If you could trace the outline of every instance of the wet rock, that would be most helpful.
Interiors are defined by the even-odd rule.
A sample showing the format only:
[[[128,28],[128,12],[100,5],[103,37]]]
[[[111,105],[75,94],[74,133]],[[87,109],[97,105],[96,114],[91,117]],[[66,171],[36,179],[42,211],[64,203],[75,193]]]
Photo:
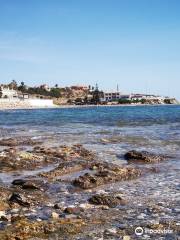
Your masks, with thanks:
[[[22,145],[33,145],[41,143],[39,142],[33,141],[32,139],[28,138],[5,138],[6,139],[1,139],[0,141],[0,145],[3,146],[7,146],[12,147]]]
[[[61,209],[61,205],[57,203],[54,205],[54,209]]]
[[[88,201],[89,201],[89,203],[96,205],[107,205],[108,207],[112,207],[112,208],[117,206],[118,205],[123,204],[124,206],[125,202],[122,198],[110,195],[100,194],[96,195],[95,195],[91,197]]]
[[[11,183],[14,185],[18,185],[23,186],[21,185],[25,184],[26,181],[22,179],[16,179]]]
[[[13,193],[9,199],[9,202],[12,203],[16,203],[20,205],[21,206],[26,207],[30,207],[30,203],[29,203],[23,199],[20,195],[21,194],[15,193]]]
[[[80,171],[86,168],[87,166],[87,164],[85,162],[81,161],[73,161],[67,162],[68,161],[64,162],[63,162],[59,164],[56,168],[48,172],[44,172],[39,174],[41,177],[45,177],[49,179],[50,180],[56,180],[57,177],[58,179],[58,177],[66,174]]]
[[[14,171],[23,169],[24,170],[32,170],[38,167],[46,165],[47,163],[46,158],[45,160],[44,156],[40,156],[36,154],[29,153],[27,152],[17,151],[11,152],[7,151],[3,154],[5,155],[0,155],[0,164],[1,170],[5,172],[10,171]]]
[[[37,181],[25,180],[21,179],[17,179],[13,181],[12,184],[15,185],[21,186],[23,189],[31,190],[35,190],[40,189],[40,186],[39,186]]]
[[[133,150],[128,152],[124,155],[124,156],[126,160],[131,161],[135,161],[135,162],[137,161],[145,163],[157,163],[165,159],[164,158],[164,157],[160,155],[155,155],[157,154],[150,153],[146,151],[139,151]]]
[[[0,221],[6,222],[9,221],[8,217],[4,215],[0,217]]]
[[[22,186],[23,189],[32,190],[36,190],[41,188],[35,183],[30,181],[26,181]]]
[[[65,160],[71,160],[80,158],[86,160],[90,160],[94,159],[95,155],[90,151],[84,148],[82,145],[78,144],[76,145],[71,146],[73,147],[67,146],[62,146],[49,148],[41,147],[35,147],[34,150],[35,153],[39,153],[44,154],[44,155],[53,157],[58,158]]]
[[[141,175],[141,171],[139,169],[124,167],[116,167],[110,170],[109,169],[105,170],[96,172],[98,173],[92,174],[87,173],[77,178],[73,181],[73,185],[81,188],[84,189],[94,188],[101,185],[112,183],[120,181],[133,179],[136,178]]]
[[[64,211],[64,213],[71,214],[79,214],[84,210],[82,208],[76,207],[67,207]]]

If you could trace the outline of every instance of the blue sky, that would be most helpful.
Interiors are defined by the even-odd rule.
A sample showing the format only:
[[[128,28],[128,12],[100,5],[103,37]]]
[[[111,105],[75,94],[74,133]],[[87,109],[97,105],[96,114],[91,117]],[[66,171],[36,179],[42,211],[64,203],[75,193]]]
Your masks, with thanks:
[[[119,89],[125,92],[141,92],[175,96],[180,99],[180,0],[32,0],[28,1],[20,0],[0,0],[0,82],[6,83],[14,79],[19,82],[24,81],[29,85],[37,85],[48,82],[51,86],[57,83],[61,86],[76,84],[92,84],[98,83],[100,88],[114,90],[119,83]]]

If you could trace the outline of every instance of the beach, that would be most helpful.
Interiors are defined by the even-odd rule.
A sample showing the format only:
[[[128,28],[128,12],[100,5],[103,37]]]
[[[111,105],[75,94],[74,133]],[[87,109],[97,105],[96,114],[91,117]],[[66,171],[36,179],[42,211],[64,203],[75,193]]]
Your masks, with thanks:
[[[77,239],[81,240],[108,239],[122,240],[135,239],[177,239],[179,232],[179,194],[180,186],[179,182],[180,136],[180,105],[167,105],[147,106],[137,105],[142,107],[128,106],[104,106],[98,107],[94,106],[78,107],[64,106],[59,108],[39,109],[19,109],[0,111],[0,236],[2,240],[28,239],[32,240],[49,239]]]

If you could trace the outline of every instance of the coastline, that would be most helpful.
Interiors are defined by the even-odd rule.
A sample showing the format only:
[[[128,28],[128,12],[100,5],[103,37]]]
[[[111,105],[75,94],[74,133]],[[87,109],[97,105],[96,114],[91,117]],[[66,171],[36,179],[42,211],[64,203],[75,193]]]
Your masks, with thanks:
[[[68,108],[66,109],[72,108],[76,109],[77,108],[82,108],[105,107],[134,107],[151,106],[179,106],[180,104],[121,104],[117,105],[62,105],[44,106],[32,106],[26,105],[2,106],[1,104],[0,109],[0,111],[11,110],[30,110],[47,109],[63,109]]]

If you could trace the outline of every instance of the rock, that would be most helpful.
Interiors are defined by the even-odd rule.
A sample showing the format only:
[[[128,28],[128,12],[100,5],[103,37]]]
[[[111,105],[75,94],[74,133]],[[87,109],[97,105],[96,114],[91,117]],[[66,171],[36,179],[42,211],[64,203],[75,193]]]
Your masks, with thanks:
[[[102,210],[108,210],[110,208],[107,206],[102,206]]]
[[[58,219],[59,218],[59,214],[55,212],[51,212],[53,213],[51,215],[53,219]]]
[[[76,207],[67,207],[64,211],[64,213],[71,214],[79,214],[84,210],[82,208]]]
[[[40,189],[40,187],[36,184],[37,183],[29,180],[20,179],[16,179],[11,183],[14,185],[18,185],[22,187],[23,189],[32,190]]]
[[[8,217],[6,216],[1,216],[0,219],[0,221],[6,222],[9,221]]]
[[[105,169],[96,173],[92,174],[87,173],[82,176],[80,176],[73,181],[73,185],[81,188],[84,189],[94,188],[101,185],[106,184],[113,183],[119,181],[128,180],[133,179],[141,175],[141,170],[135,168],[121,167],[117,166],[110,169]]]
[[[26,181],[22,179],[16,179],[11,183],[14,185],[21,185],[22,187],[23,183],[24,185]]]
[[[41,143],[39,142],[33,141],[33,140],[29,138],[23,139],[25,138],[4,138],[6,139],[1,139],[0,141],[0,145],[3,146],[7,146],[12,147],[22,145],[34,145],[38,143]]]
[[[124,158],[129,161],[136,161],[134,162],[138,161],[144,163],[157,163],[165,159],[164,158],[163,156],[162,156],[147,152],[148,151],[139,151],[133,150],[128,152],[124,155]]]
[[[92,205],[87,203],[83,203],[79,205],[79,208],[84,209],[88,209],[92,207]]]
[[[137,217],[138,220],[143,220],[146,216],[147,218],[147,215],[143,213],[142,213],[138,216]]]
[[[70,219],[77,218],[77,215],[73,214],[67,214],[69,215],[65,215],[66,220],[67,219]]]
[[[14,215],[16,216],[11,216],[11,222],[13,223],[19,221],[26,218],[24,217],[26,216],[16,215],[18,216]]]
[[[54,208],[57,209],[61,209],[61,205],[57,203],[57,204],[54,205]]]
[[[112,228],[110,229],[106,229],[104,232],[105,234],[110,235],[115,235],[117,233],[117,229],[116,228]]]
[[[16,203],[20,205],[21,206],[26,207],[30,207],[30,205],[27,201],[23,200],[21,196],[19,196],[21,195],[17,193],[13,193],[9,199],[9,202],[12,203]]]
[[[22,186],[23,189],[31,190],[35,190],[40,189],[39,186],[36,185],[36,183],[30,181],[26,181]]]
[[[130,240],[132,238],[130,236],[126,235],[124,237],[123,235],[123,240]]]
[[[125,201],[118,197],[112,196],[113,195],[98,194],[100,195],[95,195],[91,197],[88,201],[89,201],[89,203],[97,205],[107,205],[108,207],[112,207],[112,208],[117,206],[118,205],[123,204],[124,206],[125,202]]]
[[[5,216],[5,211],[0,211],[0,217]]]

